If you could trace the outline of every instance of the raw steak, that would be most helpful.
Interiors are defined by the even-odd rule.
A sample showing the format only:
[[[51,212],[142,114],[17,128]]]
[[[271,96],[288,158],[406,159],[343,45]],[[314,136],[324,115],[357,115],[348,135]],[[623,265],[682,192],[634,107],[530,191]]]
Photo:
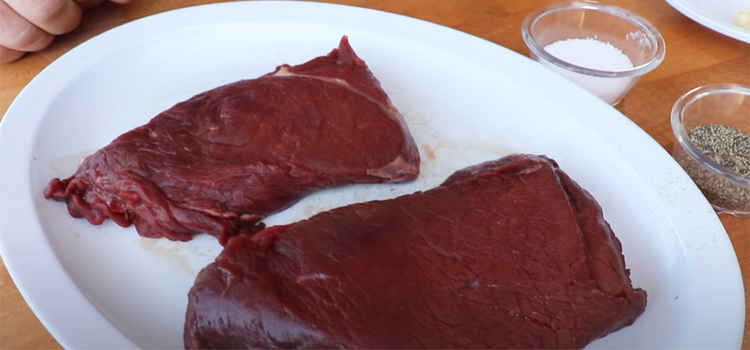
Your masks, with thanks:
[[[591,341],[633,323],[646,308],[646,291],[632,288],[620,244],[604,219],[598,203],[545,156],[514,155],[458,171],[437,188],[389,200],[356,204],[328,211],[294,224],[268,228],[253,236],[233,237],[215,262],[200,272],[190,293],[184,335],[185,348],[583,348]]]
[[[313,191],[355,183],[403,182],[415,179],[420,171],[418,150],[403,119],[362,59],[358,58],[344,36],[339,47],[327,55],[297,66],[281,65],[273,72],[256,79],[239,81],[202,93],[163,112],[146,124],[120,136],[107,146],[86,158],[72,178],[52,180],[44,192],[45,197],[67,202],[69,213],[74,217],[85,217],[92,224],[100,224],[108,217],[125,227],[133,223],[141,236],[183,241],[190,240],[195,233],[204,232],[216,236],[223,245],[233,235],[273,213],[284,209]]]

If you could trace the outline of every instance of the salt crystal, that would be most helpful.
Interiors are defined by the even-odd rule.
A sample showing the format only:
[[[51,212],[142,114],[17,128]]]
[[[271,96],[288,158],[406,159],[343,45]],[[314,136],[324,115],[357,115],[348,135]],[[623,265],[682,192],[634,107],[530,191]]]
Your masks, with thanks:
[[[554,42],[544,47],[545,51],[561,60],[574,65],[590,69],[604,71],[623,71],[633,68],[633,64],[627,55],[611,44],[591,38],[585,39],[567,39]],[[548,62],[541,60],[543,64],[593,93],[611,104],[617,103],[635,82],[637,78],[631,77],[618,78],[606,77],[596,77],[572,72]]]

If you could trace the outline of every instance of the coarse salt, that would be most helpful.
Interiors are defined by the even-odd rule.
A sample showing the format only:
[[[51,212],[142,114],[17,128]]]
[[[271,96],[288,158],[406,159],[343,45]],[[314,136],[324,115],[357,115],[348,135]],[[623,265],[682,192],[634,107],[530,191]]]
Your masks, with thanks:
[[[560,59],[572,64],[592,69],[610,71],[626,70],[632,68],[633,65],[628,56],[623,53],[620,49],[609,43],[600,41],[591,37],[586,39],[568,39],[554,42],[546,46],[545,50],[549,53]]]
[[[609,43],[592,38],[580,39],[576,38],[557,41],[546,46],[544,50],[561,60],[574,65],[590,69],[604,71],[623,71],[633,68],[633,63],[620,49]],[[630,77],[619,78],[590,76],[573,72],[545,61],[541,60],[543,64],[593,93],[611,104],[617,103],[635,82],[636,78]]]

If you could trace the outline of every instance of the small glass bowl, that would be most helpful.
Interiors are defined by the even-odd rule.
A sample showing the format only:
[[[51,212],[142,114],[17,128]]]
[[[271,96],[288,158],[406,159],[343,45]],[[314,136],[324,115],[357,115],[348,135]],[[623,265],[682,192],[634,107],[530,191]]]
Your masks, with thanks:
[[[689,135],[695,128],[705,125],[723,125],[732,127],[750,135],[750,87],[736,84],[710,84],[691,90],[676,101],[671,113],[671,125],[677,141],[674,145],[673,156],[698,186],[717,212],[731,214],[737,216],[750,216],[750,178],[719,163],[708,156],[698,148]]]
[[[664,39],[658,30],[646,20],[634,13],[619,7],[586,1],[573,1],[554,4],[533,11],[526,18],[522,26],[522,35],[532,58],[574,82],[613,105],[618,104],[642,76],[659,66],[664,59],[666,50]],[[633,64],[633,68],[622,70],[599,70],[572,64],[552,55],[544,49],[548,45],[565,39],[593,39],[613,45],[624,53]]]

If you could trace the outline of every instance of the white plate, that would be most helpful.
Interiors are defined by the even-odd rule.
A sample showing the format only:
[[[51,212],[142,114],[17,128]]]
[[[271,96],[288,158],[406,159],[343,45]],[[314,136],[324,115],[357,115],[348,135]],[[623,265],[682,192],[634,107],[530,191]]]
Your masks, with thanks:
[[[681,13],[704,26],[717,32],[735,39],[750,43],[750,30],[744,28],[734,23],[735,18],[740,11],[750,11],[750,0],[667,0],[665,1]]]
[[[283,63],[297,64],[330,51],[344,34],[349,35],[353,48],[369,65],[406,119],[424,157],[421,179],[410,184],[355,186],[317,193],[267,221],[271,224],[295,221],[325,209],[357,201],[389,197],[435,186],[456,169],[515,152],[547,154],[598,199],[623,246],[634,285],[648,290],[648,308],[634,325],[592,343],[589,348],[739,348],[744,324],[744,293],[738,262],[726,232],[710,206],[684,172],[657,143],[614,108],[529,59],[490,42],[448,28],[407,17],[359,8],[319,3],[255,1],[226,3],[181,9],[138,20],[102,34],[70,51],[41,72],[17,97],[0,125],[0,244],[2,256],[13,279],[35,314],[65,348],[180,348],[187,293],[197,272],[221,251],[215,240],[203,235],[188,244],[139,238],[133,228],[123,229],[110,221],[100,227],[69,217],[63,203],[44,200],[41,192],[51,178],[71,176],[82,158],[107,144],[116,136],[146,122],[162,110],[197,93],[239,79],[256,77]]]

